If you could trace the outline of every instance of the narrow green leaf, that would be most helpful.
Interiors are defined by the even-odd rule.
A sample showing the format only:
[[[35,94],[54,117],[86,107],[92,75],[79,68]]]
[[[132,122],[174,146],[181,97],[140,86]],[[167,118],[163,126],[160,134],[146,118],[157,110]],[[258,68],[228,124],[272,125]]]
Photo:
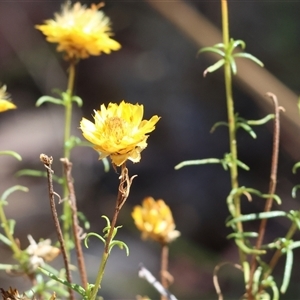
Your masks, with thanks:
[[[257,64],[262,67],[264,67],[264,66],[263,62],[262,62],[254,56],[248,53],[243,52],[241,53],[236,53],[232,55],[235,57],[246,58],[251,60]]]
[[[217,163],[221,163],[221,160],[216,158],[210,158],[208,159],[204,159],[194,160],[184,161],[175,166],[175,170],[177,170],[181,168],[186,166],[197,165],[206,164]]]
[[[236,232],[229,234],[227,237],[227,239],[236,238],[234,239],[250,238],[254,238],[258,237],[258,233],[256,232]]]
[[[296,198],[296,193],[299,188],[300,188],[300,184],[297,184],[299,185],[294,186],[291,193],[293,198]]]
[[[83,103],[83,100],[78,96],[73,96],[72,99],[72,101],[77,103],[78,107],[82,107]]]
[[[22,159],[22,158],[18,153],[13,151],[8,150],[6,151],[0,151],[0,155],[8,155],[12,156],[18,160],[21,161]]]
[[[227,57],[229,58],[229,61],[231,69],[233,74],[236,75],[237,73],[237,68],[236,63],[232,56]]]
[[[126,254],[128,257],[129,255],[129,249],[127,245],[123,242],[118,240],[115,240],[111,242],[109,248],[109,252],[111,252],[111,251],[114,246],[118,246],[121,249],[125,248]]]
[[[98,234],[91,232],[87,234],[84,240],[85,247],[88,248],[88,240],[90,236],[94,236],[101,240],[104,244],[106,243],[105,239],[101,236]]]
[[[246,120],[247,124],[252,125],[261,125],[266,124],[269,120],[274,119],[274,114],[268,114],[268,115],[261,119],[257,120],[247,120],[247,122]]]
[[[252,291],[253,295],[256,295],[257,291],[258,292],[260,285],[260,280],[262,272],[262,267],[259,266],[255,271],[253,277],[253,282]]]
[[[7,237],[0,233],[0,241],[1,241],[8,246],[12,245],[11,244],[11,242]]]
[[[6,201],[9,196],[14,192],[19,191],[27,192],[30,190],[27,187],[19,185],[15,185],[15,186],[9,188],[3,193],[1,197],[1,201]]]
[[[225,53],[222,51],[214,47],[203,47],[205,48],[200,49],[197,54],[199,55],[200,54],[206,52],[212,52],[218,54],[223,57],[225,56]]]
[[[258,255],[262,255],[266,253],[266,251],[265,250],[261,250],[249,248],[249,247],[245,245],[243,241],[239,239],[235,239],[235,242],[236,244],[244,253],[249,254]]]
[[[228,123],[223,121],[221,121],[216,123],[215,123],[210,130],[210,133],[213,133],[217,127],[222,126],[227,126],[228,128]]]
[[[290,250],[292,250],[296,248],[299,248],[300,246],[300,241],[295,241],[297,242],[292,242],[292,243],[289,247]]]
[[[242,222],[246,222],[261,219],[266,219],[278,217],[285,217],[289,214],[283,211],[271,211],[269,212],[253,213],[251,214],[243,215],[239,217],[231,219],[226,225],[228,227],[232,225],[234,223]]]
[[[244,123],[240,123],[240,121],[237,125],[246,131],[252,138],[256,139],[257,137],[255,133],[251,127],[248,124]]]
[[[239,160],[237,160],[237,165],[241,168],[247,171],[251,170],[250,169],[249,166],[248,166]]]
[[[106,157],[102,159],[102,162],[104,167],[104,171],[107,173],[109,171],[110,167],[110,165],[108,160]]]
[[[280,290],[280,291],[283,295],[286,291],[288,287],[290,280],[292,268],[293,262],[293,252],[291,249],[287,249],[286,256],[286,260],[284,272],[283,281]]]
[[[221,59],[211,66],[206,69],[203,74],[204,78],[205,77],[207,73],[211,73],[215,71],[221,67],[225,64],[225,60],[223,58]]]
[[[298,171],[297,170],[300,166],[300,162],[298,162],[295,164],[294,165],[292,169],[292,171],[294,174]]]
[[[242,49],[245,49],[246,45],[244,41],[242,40],[237,40],[233,41],[233,48],[236,48],[240,46]]]
[[[23,176],[43,177],[47,178],[47,172],[43,171],[28,169],[23,169],[15,173],[15,175],[18,177]],[[58,175],[53,174],[52,177],[54,182],[56,182],[60,184],[63,184],[63,178],[56,176]]]
[[[85,297],[86,293],[85,294],[85,289],[77,284],[70,284],[67,280],[60,278],[49,272],[41,268],[39,268],[40,271],[47,276],[56,281],[70,288],[78,293],[82,296]]]
[[[48,102],[58,105],[64,105],[64,102],[60,99],[54,97],[48,96],[43,96],[41,97],[37,100],[36,105],[38,107],[47,102]]]

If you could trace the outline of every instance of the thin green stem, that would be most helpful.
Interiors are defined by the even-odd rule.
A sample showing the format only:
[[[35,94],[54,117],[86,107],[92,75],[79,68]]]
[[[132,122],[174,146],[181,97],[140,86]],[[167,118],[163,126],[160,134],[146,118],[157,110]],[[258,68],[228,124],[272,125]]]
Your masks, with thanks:
[[[72,112],[72,99],[74,87],[75,77],[75,62],[71,61],[69,69],[68,88],[67,86],[68,101],[66,102],[65,111],[65,121],[64,142],[64,158],[70,158],[70,147],[68,147],[67,143],[70,137],[71,133]]]
[[[0,201],[0,216],[1,226],[3,229],[7,237],[11,243],[10,248],[11,248],[13,252],[15,257],[17,258],[20,256],[21,252],[21,251],[9,229],[9,224],[4,211],[2,201]]]
[[[68,94],[67,100],[65,103],[65,117],[64,140],[63,147],[64,154],[64,158],[70,159],[70,152],[69,141],[71,133],[72,113],[72,99],[74,86],[75,76],[75,61],[70,61],[69,74],[67,92],[67,96]],[[63,228],[64,242],[65,240],[68,255],[69,257],[70,243],[70,232],[72,224],[71,207],[70,209],[69,201],[63,201],[63,213],[64,219],[63,224]],[[68,179],[64,178],[63,187],[63,199],[67,199],[69,194],[68,189],[67,180]]]
[[[129,195],[130,188],[132,181],[133,177],[129,178],[127,169],[125,163],[121,167],[121,172],[119,188],[118,194],[116,202],[115,211],[111,223],[109,231],[106,238],[104,250],[99,268],[94,286],[90,299],[91,300],[95,300],[99,289],[101,288],[101,284],[104,274],[106,264],[109,257],[110,249],[110,244],[113,238],[114,231],[119,213],[126,200]]]
[[[106,239],[105,245],[101,261],[97,275],[93,291],[92,290],[91,300],[92,300],[96,299],[97,293],[100,288],[101,288],[101,284],[104,274],[106,264],[109,257],[110,250],[109,247],[113,236],[113,232],[116,225],[117,218],[120,210],[119,207],[118,202],[119,204],[120,197],[122,197],[121,193],[119,191],[115,212],[112,220],[110,229]]]
[[[228,53],[226,53],[224,68],[225,85],[226,93],[227,108],[228,118],[229,140],[231,156],[232,161],[231,162],[230,172],[231,180],[231,185],[232,189],[236,189],[239,187],[238,178],[238,170],[237,161],[238,157],[237,152],[236,129],[235,117],[234,104],[232,93],[232,75],[231,71],[230,62],[228,58]],[[229,47],[229,32],[228,11],[227,0],[221,0],[222,14],[222,22],[223,38],[224,48],[226,52]],[[240,196],[235,196],[234,201],[236,215],[234,216],[238,218],[241,214],[240,201]],[[239,233],[243,232],[242,222],[237,222],[237,229]],[[241,264],[245,259],[245,255],[239,248],[239,253]]]

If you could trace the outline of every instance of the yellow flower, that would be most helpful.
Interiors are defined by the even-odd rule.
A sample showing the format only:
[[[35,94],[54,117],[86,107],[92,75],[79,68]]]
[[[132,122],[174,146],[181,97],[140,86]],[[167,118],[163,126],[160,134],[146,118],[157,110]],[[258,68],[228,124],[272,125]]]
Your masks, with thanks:
[[[151,132],[155,129],[155,125],[160,118],[156,115],[149,120],[142,120],[143,116],[143,105],[125,103],[123,100],[120,105],[113,103],[109,103],[107,108],[102,104],[99,111],[95,111],[94,119],[94,123],[84,118],[81,120],[80,127],[83,133],[83,136],[94,145],[94,149],[100,153],[99,160],[109,155],[114,165],[119,166],[123,164],[128,159],[134,162],[139,162],[141,157],[140,152],[145,149],[147,145],[146,141],[148,137],[147,133]]]
[[[132,213],[132,216],[137,227],[142,233],[142,238],[145,239],[150,238],[162,244],[170,243],[174,240],[180,235],[179,231],[175,230],[175,224],[173,218],[172,213],[170,209],[165,203],[162,199],[155,201],[152,197],[148,197],[143,200],[142,206],[135,206]]]
[[[108,54],[113,50],[118,50],[122,47],[118,42],[110,38],[112,34],[110,26],[110,20],[103,12],[98,10],[102,4],[97,5],[93,4],[88,8],[78,2],[71,6],[70,1],[66,1],[68,2],[62,6],[62,10],[60,14],[56,13],[54,19],[46,20],[44,25],[37,25],[36,28],[44,33],[48,42],[54,43],[58,43],[57,51],[65,51],[67,60],[76,59],[83,59],[88,57],[91,55],[99,55],[103,52]]]
[[[3,85],[0,89],[0,112],[4,112],[4,111],[12,109],[16,109],[16,107],[11,101],[9,95],[6,91],[6,85]]]

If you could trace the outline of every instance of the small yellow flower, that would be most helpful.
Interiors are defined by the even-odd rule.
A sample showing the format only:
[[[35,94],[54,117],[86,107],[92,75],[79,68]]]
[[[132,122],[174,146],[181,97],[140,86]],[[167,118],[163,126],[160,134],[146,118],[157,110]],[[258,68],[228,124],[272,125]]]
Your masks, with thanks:
[[[142,238],[145,239],[150,238],[162,244],[166,244],[171,242],[177,238],[181,233],[175,229],[175,224],[173,218],[172,213],[170,209],[165,203],[162,199],[155,201],[152,197],[148,197],[143,200],[142,206],[135,206],[132,213],[132,216],[137,227],[142,233]]]
[[[100,153],[99,160],[109,155],[114,165],[119,166],[123,164],[127,159],[133,162],[139,162],[141,157],[140,152],[146,148],[148,135],[145,134],[152,132],[155,128],[155,125],[160,118],[156,115],[149,120],[142,120],[143,116],[143,105],[125,103],[123,100],[120,105],[113,103],[109,103],[107,108],[102,104],[99,111],[95,111],[94,119],[94,123],[84,118],[81,120],[80,127],[83,133],[83,136],[94,145],[94,149]]]
[[[0,112],[4,112],[4,111],[12,109],[16,109],[16,105],[15,105],[11,102],[9,94],[6,91],[6,85],[3,85],[0,89]]]
[[[113,50],[118,50],[122,47],[118,42],[109,37],[112,35],[110,24],[110,20],[103,12],[98,10],[102,4],[97,5],[93,4],[88,8],[78,2],[71,6],[70,1],[66,1],[68,2],[62,6],[62,10],[60,14],[56,13],[54,19],[46,20],[44,25],[37,25],[36,28],[44,33],[48,42],[54,43],[58,43],[57,51],[62,51],[66,53],[66,60],[77,59],[82,59],[87,58],[91,55],[99,55],[103,52],[108,54]]]

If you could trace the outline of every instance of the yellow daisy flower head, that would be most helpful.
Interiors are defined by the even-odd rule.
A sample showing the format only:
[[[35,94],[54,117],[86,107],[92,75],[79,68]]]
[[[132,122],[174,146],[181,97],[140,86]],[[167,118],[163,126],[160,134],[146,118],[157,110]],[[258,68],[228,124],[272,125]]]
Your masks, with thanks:
[[[113,50],[118,50],[122,47],[119,43],[111,38],[112,33],[110,25],[110,19],[101,11],[98,9],[104,4],[92,4],[90,8],[88,8],[78,2],[72,6],[68,0],[62,7],[61,13],[56,13],[54,19],[46,20],[45,24],[36,26],[46,37],[47,42],[58,43],[57,52],[65,52],[67,60],[75,60],[87,58],[91,55],[98,56],[103,52],[108,54]]]
[[[156,115],[149,120],[142,120],[143,116],[143,105],[126,103],[123,100],[119,105],[114,103],[109,103],[107,107],[103,104],[98,111],[95,111],[94,119],[94,123],[84,118],[80,121],[80,128],[83,132],[83,136],[94,145],[94,149],[100,153],[99,160],[109,155],[114,165],[121,166],[126,160],[130,160],[133,162],[139,162],[141,157],[140,152],[146,148],[148,135],[145,134],[152,132],[155,129],[155,125],[160,118]]]
[[[136,226],[142,233],[142,238],[145,239],[149,238],[162,244],[166,244],[173,241],[180,235],[179,231],[175,230],[175,224],[173,218],[172,213],[169,207],[165,203],[162,199],[155,200],[151,197],[148,197],[143,200],[142,206],[135,206],[132,213],[133,218]]]
[[[16,105],[14,105],[11,101],[10,96],[6,91],[6,85],[3,85],[0,89],[0,112],[3,112],[12,109],[16,109]]]

